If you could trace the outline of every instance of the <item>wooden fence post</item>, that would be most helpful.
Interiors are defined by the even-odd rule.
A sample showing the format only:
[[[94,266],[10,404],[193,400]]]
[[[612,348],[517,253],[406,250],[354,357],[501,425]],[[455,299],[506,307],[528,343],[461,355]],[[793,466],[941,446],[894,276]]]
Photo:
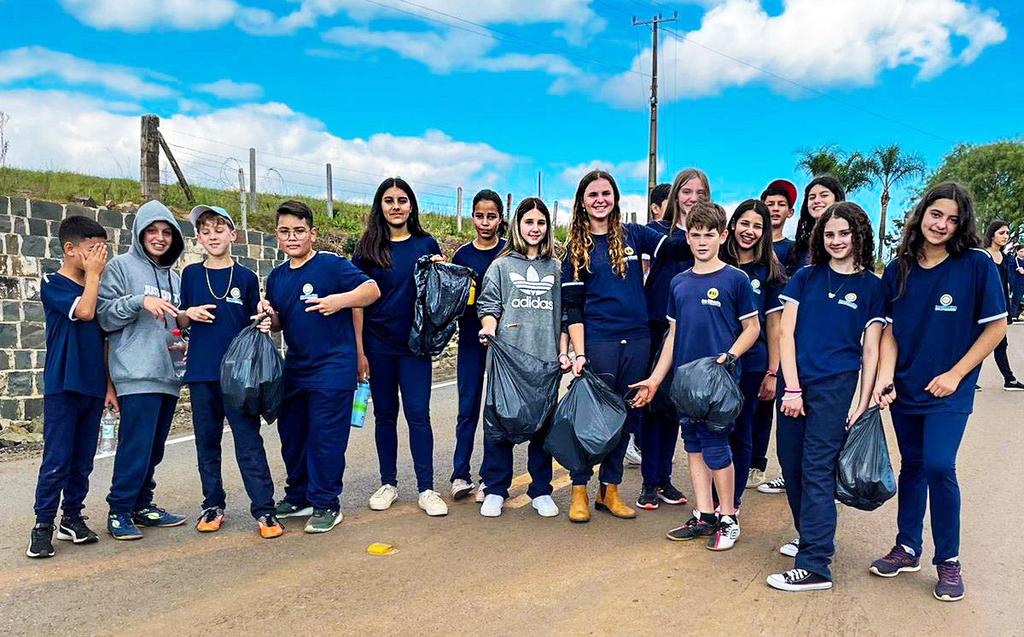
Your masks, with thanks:
[[[332,166],[331,163],[326,163],[326,179],[327,201],[327,210],[329,219],[334,217],[333,204]]]
[[[141,120],[141,126],[140,147],[141,151],[140,166],[140,181],[143,203],[160,198],[160,182],[159,155],[160,151],[159,138],[159,117],[152,115],[142,115]]]
[[[256,214],[257,209],[256,178],[256,148],[249,148],[250,166],[249,200],[249,210]]]
[[[456,207],[457,227],[457,231],[461,233],[462,227],[462,186],[457,187]]]

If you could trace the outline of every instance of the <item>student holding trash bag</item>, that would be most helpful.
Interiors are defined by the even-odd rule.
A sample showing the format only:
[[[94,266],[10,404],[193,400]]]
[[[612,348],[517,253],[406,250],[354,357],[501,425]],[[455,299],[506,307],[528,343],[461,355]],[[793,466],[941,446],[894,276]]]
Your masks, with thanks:
[[[368,376],[374,404],[375,438],[381,476],[381,487],[369,497],[369,509],[379,511],[388,509],[398,499],[397,476],[399,390],[402,396],[402,405],[409,428],[410,446],[416,475],[419,507],[431,516],[447,516],[447,505],[434,489],[433,442],[429,410],[432,369],[430,356],[413,354],[409,346],[416,295],[414,272],[416,262],[423,255],[433,255],[435,260],[442,260],[441,251],[436,240],[420,225],[417,198],[408,183],[398,177],[386,179],[379,185],[372,202],[366,229],[360,238],[354,252],[354,264],[379,284],[381,296],[377,302],[357,314],[356,327],[360,379]]]
[[[287,348],[284,376],[285,391],[278,419],[282,454],[287,473],[284,498],[276,504],[277,517],[309,516],[304,530],[308,533],[330,532],[343,518],[340,503],[356,381],[356,344],[353,326],[353,308],[365,307],[380,297],[377,285],[345,259],[333,253],[314,250],[313,245],[317,237],[311,210],[304,203],[292,200],[281,203],[275,214],[276,233],[279,247],[289,259],[273,269],[266,281],[266,298],[258,306],[263,331],[283,331]]]
[[[189,385],[198,464],[203,495],[202,511],[196,522],[197,532],[217,532],[224,520],[226,500],[221,471],[221,446],[225,417],[231,425],[236,459],[250,503],[250,510],[262,538],[272,538],[281,535],[283,529],[276,517],[273,496],[274,488],[260,431],[259,414],[244,414],[226,405],[220,382],[221,361],[232,339],[249,324],[260,300],[258,275],[231,259],[230,248],[237,236],[231,216],[222,208],[202,205],[193,208],[189,216],[198,241],[207,254],[205,262],[188,265],[181,274],[181,313],[176,317],[179,328],[190,328],[190,352],[183,381]]]
[[[721,261],[718,253],[727,233],[724,210],[703,199],[694,205],[689,214],[687,240],[695,258],[694,266],[673,279],[667,307],[667,317],[670,323],[665,341],[673,346],[664,348],[657,364],[649,377],[629,386],[638,390],[632,406],[638,407],[649,403],[672,367],[677,368],[675,382],[681,381],[682,366],[710,358],[730,371],[725,380],[734,387],[740,371],[735,369],[738,359],[756,342],[760,329],[750,281],[742,271]],[[734,494],[736,477],[728,438],[730,423],[698,421],[688,415],[679,403],[680,422],[696,504],[692,517],[683,525],[667,532],[668,539],[678,541],[710,536],[706,548],[717,551],[730,550],[739,536],[740,529],[732,497],[724,497],[717,516],[712,499],[712,484],[720,494]],[[739,408],[742,403],[737,387],[735,403]],[[705,377],[703,382],[719,382],[712,379]]]
[[[758,453],[764,454],[767,450],[773,416],[779,363],[778,334],[782,305],[778,297],[785,280],[785,273],[772,247],[772,219],[768,207],[761,200],[749,199],[738,205],[728,223],[726,240],[722,248],[722,260],[739,268],[748,276],[761,328],[757,341],[741,358],[740,387],[744,396],[743,408],[729,437],[736,472],[734,505],[738,511],[744,491],[757,471],[762,477],[758,484],[763,482],[763,468],[754,468],[752,464],[755,434],[759,443]]]
[[[641,412],[641,445],[646,451],[640,468],[643,478],[641,491],[636,500],[636,507],[647,510],[658,509],[659,501],[671,505],[687,504],[686,496],[671,483],[672,463],[675,452],[679,422],[677,412],[668,399],[655,401]],[[645,286],[645,293],[651,342],[648,370],[653,369],[662,347],[669,324],[665,316],[672,278],[692,266],[692,255],[685,260],[659,259],[651,268]],[[695,203],[702,198],[710,198],[711,191],[707,176],[699,168],[686,168],[678,174],[670,187],[665,213],[660,220],[651,222],[646,225],[667,236],[674,236],[685,241],[687,216]]]
[[[459,330],[456,371],[458,395],[458,412],[455,433],[456,438],[451,479],[451,497],[458,501],[472,493],[474,488],[470,465],[480,413],[487,350],[481,345],[478,334],[481,327],[474,299],[472,296],[458,323]],[[493,191],[484,189],[478,192],[472,200],[472,218],[476,235],[474,240],[461,246],[453,255],[452,263],[472,268],[475,273],[475,298],[481,294],[484,274],[506,243],[503,237],[508,223],[504,220],[502,197]],[[477,501],[483,502],[484,491],[482,483],[477,490]]]
[[[548,413],[535,423],[536,433],[529,439],[528,466],[532,481],[527,492],[536,511],[543,517],[557,517],[559,510],[551,497],[552,457],[544,448],[544,429],[557,397],[560,369],[569,370],[570,362],[566,354],[567,344],[561,337],[561,305],[560,264],[556,257],[550,214],[546,205],[539,198],[531,197],[520,202],[513,217],[509,243],[487,270],[477,304],[477,310],[482,326],[478,334],[481,342],[492,342],[489,355],[488,405],[485,409],[485,427],[492,428],[492,391],[499,380],[496,368],[502,352],[508,351],[523,358],[532,358],[549,364],[537,366],[543,372],[530,379],[550,384],[544,393],[523,398],[546,407]],[[485,430],[483,463],[481,474],[486,496],[479,512],[486,517],[500,516],[512,479],[513,441],[498,438],[495,431]]]
[[[650,351],[650,333],[644,295],[641,255],[645,253],[652,257],[652,272],[661,258],[684,260],[690,257],[689,248],[681,238],[671,239],[646,226],[620,223],[619,192],[612,175],[595,169],[582,178],[575,194],[572,218],[561,275],[564,310],[575,355],[573,370],[577,377],[586,364],[621,395],[625,395],[630,385],[644,376]],[[595,506],[620,518],[635,518],[635,511],[623,503],[618,493],[623,473],[623,458],[630,438],[624,434],[615,448],[601,464],[599,491]],[[589,521],[587,487],[592,471],[587,466],[571,476],[573,485],[569,517],[574,522]],[[628,417],[636,419],[639,415],[634,409]]]
[[[1006,306],[995,263],[978,248],[972,197],[964,187],[951,181],[931,187],[908,218],[895,259],[887,265],[883,277],[886,317],[890,325],[882,340],[879,376],[875,384],[875,398],[883,408],[890,405],[901,461],[898,483],[898,534],[891,552],[870,564],[872,574],[888,577],[920,569],[924,514],[929,504],[938,581],[932,594],[941,601],[957,601],[965,595],[960,562],[960,492],[955,469],[956,456],[973,404],[980,364],[995,348],[1006,334]]]
[[[784,301],[780,343],[784,387],[778,405],[777,447],[789,504],[799,537],[779,550],[788,555],[796,549],[794,569],[767,577],[767,585],[783,591],[821,590],[833,587],[829,565],[834,555],[836,463],[847,429],[869,406],[878,364],[878,343],[885,324],[881,282],[871,269],[874,261],[872,224],[864,211],[851,201],[832,204],[816,222],[810,241],[810,264],[797,271],[779,297]],[[857,397],[858,375],[861,388]]]

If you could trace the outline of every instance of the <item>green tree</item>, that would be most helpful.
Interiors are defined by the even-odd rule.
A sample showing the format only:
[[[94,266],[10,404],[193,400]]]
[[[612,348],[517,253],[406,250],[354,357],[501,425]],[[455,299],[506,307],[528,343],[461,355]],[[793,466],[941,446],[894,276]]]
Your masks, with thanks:
[[[924,162],[917,154],[904,154],[898,144],[894,143],[887,146],[875,148],[870,159],[870,170],[874,177],[881,183],[882,191],[880,201],[880,216],[878,236],[879,242],[877,255],[879,259],[883,259],[886,240],[886,219],[887,209],[891,199],[890,188],[898,185],[915,176],[922,175],[925,167]]]
[[[873,161],[857,151],[846,152],[834,144],[827,144],[815,149],[803,149],[799,151],[800,155],[797,161],[797,167],[813,177],[829,174],[835,177],[839,181],[847,196],[859,189],[873,184]]]
[[[1014,139],[985,144],[958,144],[946,155],[938,168],[928,176],[926,188],[944,181],[956,181],[967,187],[974,196],[978,228],[983,228],[987,222],[997,217],[1006,220],[1014,230],[1018,230],[1024,220],[1024,136]]]

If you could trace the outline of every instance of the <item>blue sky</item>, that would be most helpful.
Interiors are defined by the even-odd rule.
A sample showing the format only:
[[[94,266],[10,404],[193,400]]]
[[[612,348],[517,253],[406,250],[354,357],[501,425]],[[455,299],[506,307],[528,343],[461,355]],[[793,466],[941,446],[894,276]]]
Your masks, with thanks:
[[[463,186],[468,199],[481,186],[525,196],[535,192],[537,170],[544,174],[544,198],[559,200],[563,212],[579,177],[594,164],[613,169],[625,194],[625,208],[640,211],[645,184],[651,30],[630,25],[631,18],[679,11],[660,41],[660,181],[693,164],[709,173],[715,199],[729,206],[755,195],[776,176],[807,182],[795,168],[798,149],[833,143],[852,151],[897,142],[935,166],[955,142],[984,142],[1020,134],[1024,84],[1020,78],[1022,8],[1008,0],[734,0],[673,3],[644,0],[212,0],[64,0],[56,2],[0,0],[0,20],[11,25],[0,53],[0,110],[10,114],[8,164],[138,176],[138,114],[155,112],[189,179],[210,185],[237,183],[237,165],[250,145],[258,148],[260,188],[322,195],[323,162],[333,162],[336,196],[356,200],[368,198],[381,177],[397,173],[412,181],[427,208],[452,209],[455,186]],[[876,217],[878,193],[868,188],[854,197]],[[907,204],[899,192],[893,206]]]

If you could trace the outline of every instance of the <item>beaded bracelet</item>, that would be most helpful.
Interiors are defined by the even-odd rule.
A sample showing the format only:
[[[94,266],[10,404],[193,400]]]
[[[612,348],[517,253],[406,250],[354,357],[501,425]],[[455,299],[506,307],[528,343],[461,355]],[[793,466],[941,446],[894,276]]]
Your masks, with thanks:
[[[782,402],[794,400],[802,397],[802,393],[789,393],[791,394],[784,395],[781,399]]]
[[[770,370],[766,370],[765,374],[766,376],[775,377],[777,376],[777,374],[774,370],[768,369]]]

